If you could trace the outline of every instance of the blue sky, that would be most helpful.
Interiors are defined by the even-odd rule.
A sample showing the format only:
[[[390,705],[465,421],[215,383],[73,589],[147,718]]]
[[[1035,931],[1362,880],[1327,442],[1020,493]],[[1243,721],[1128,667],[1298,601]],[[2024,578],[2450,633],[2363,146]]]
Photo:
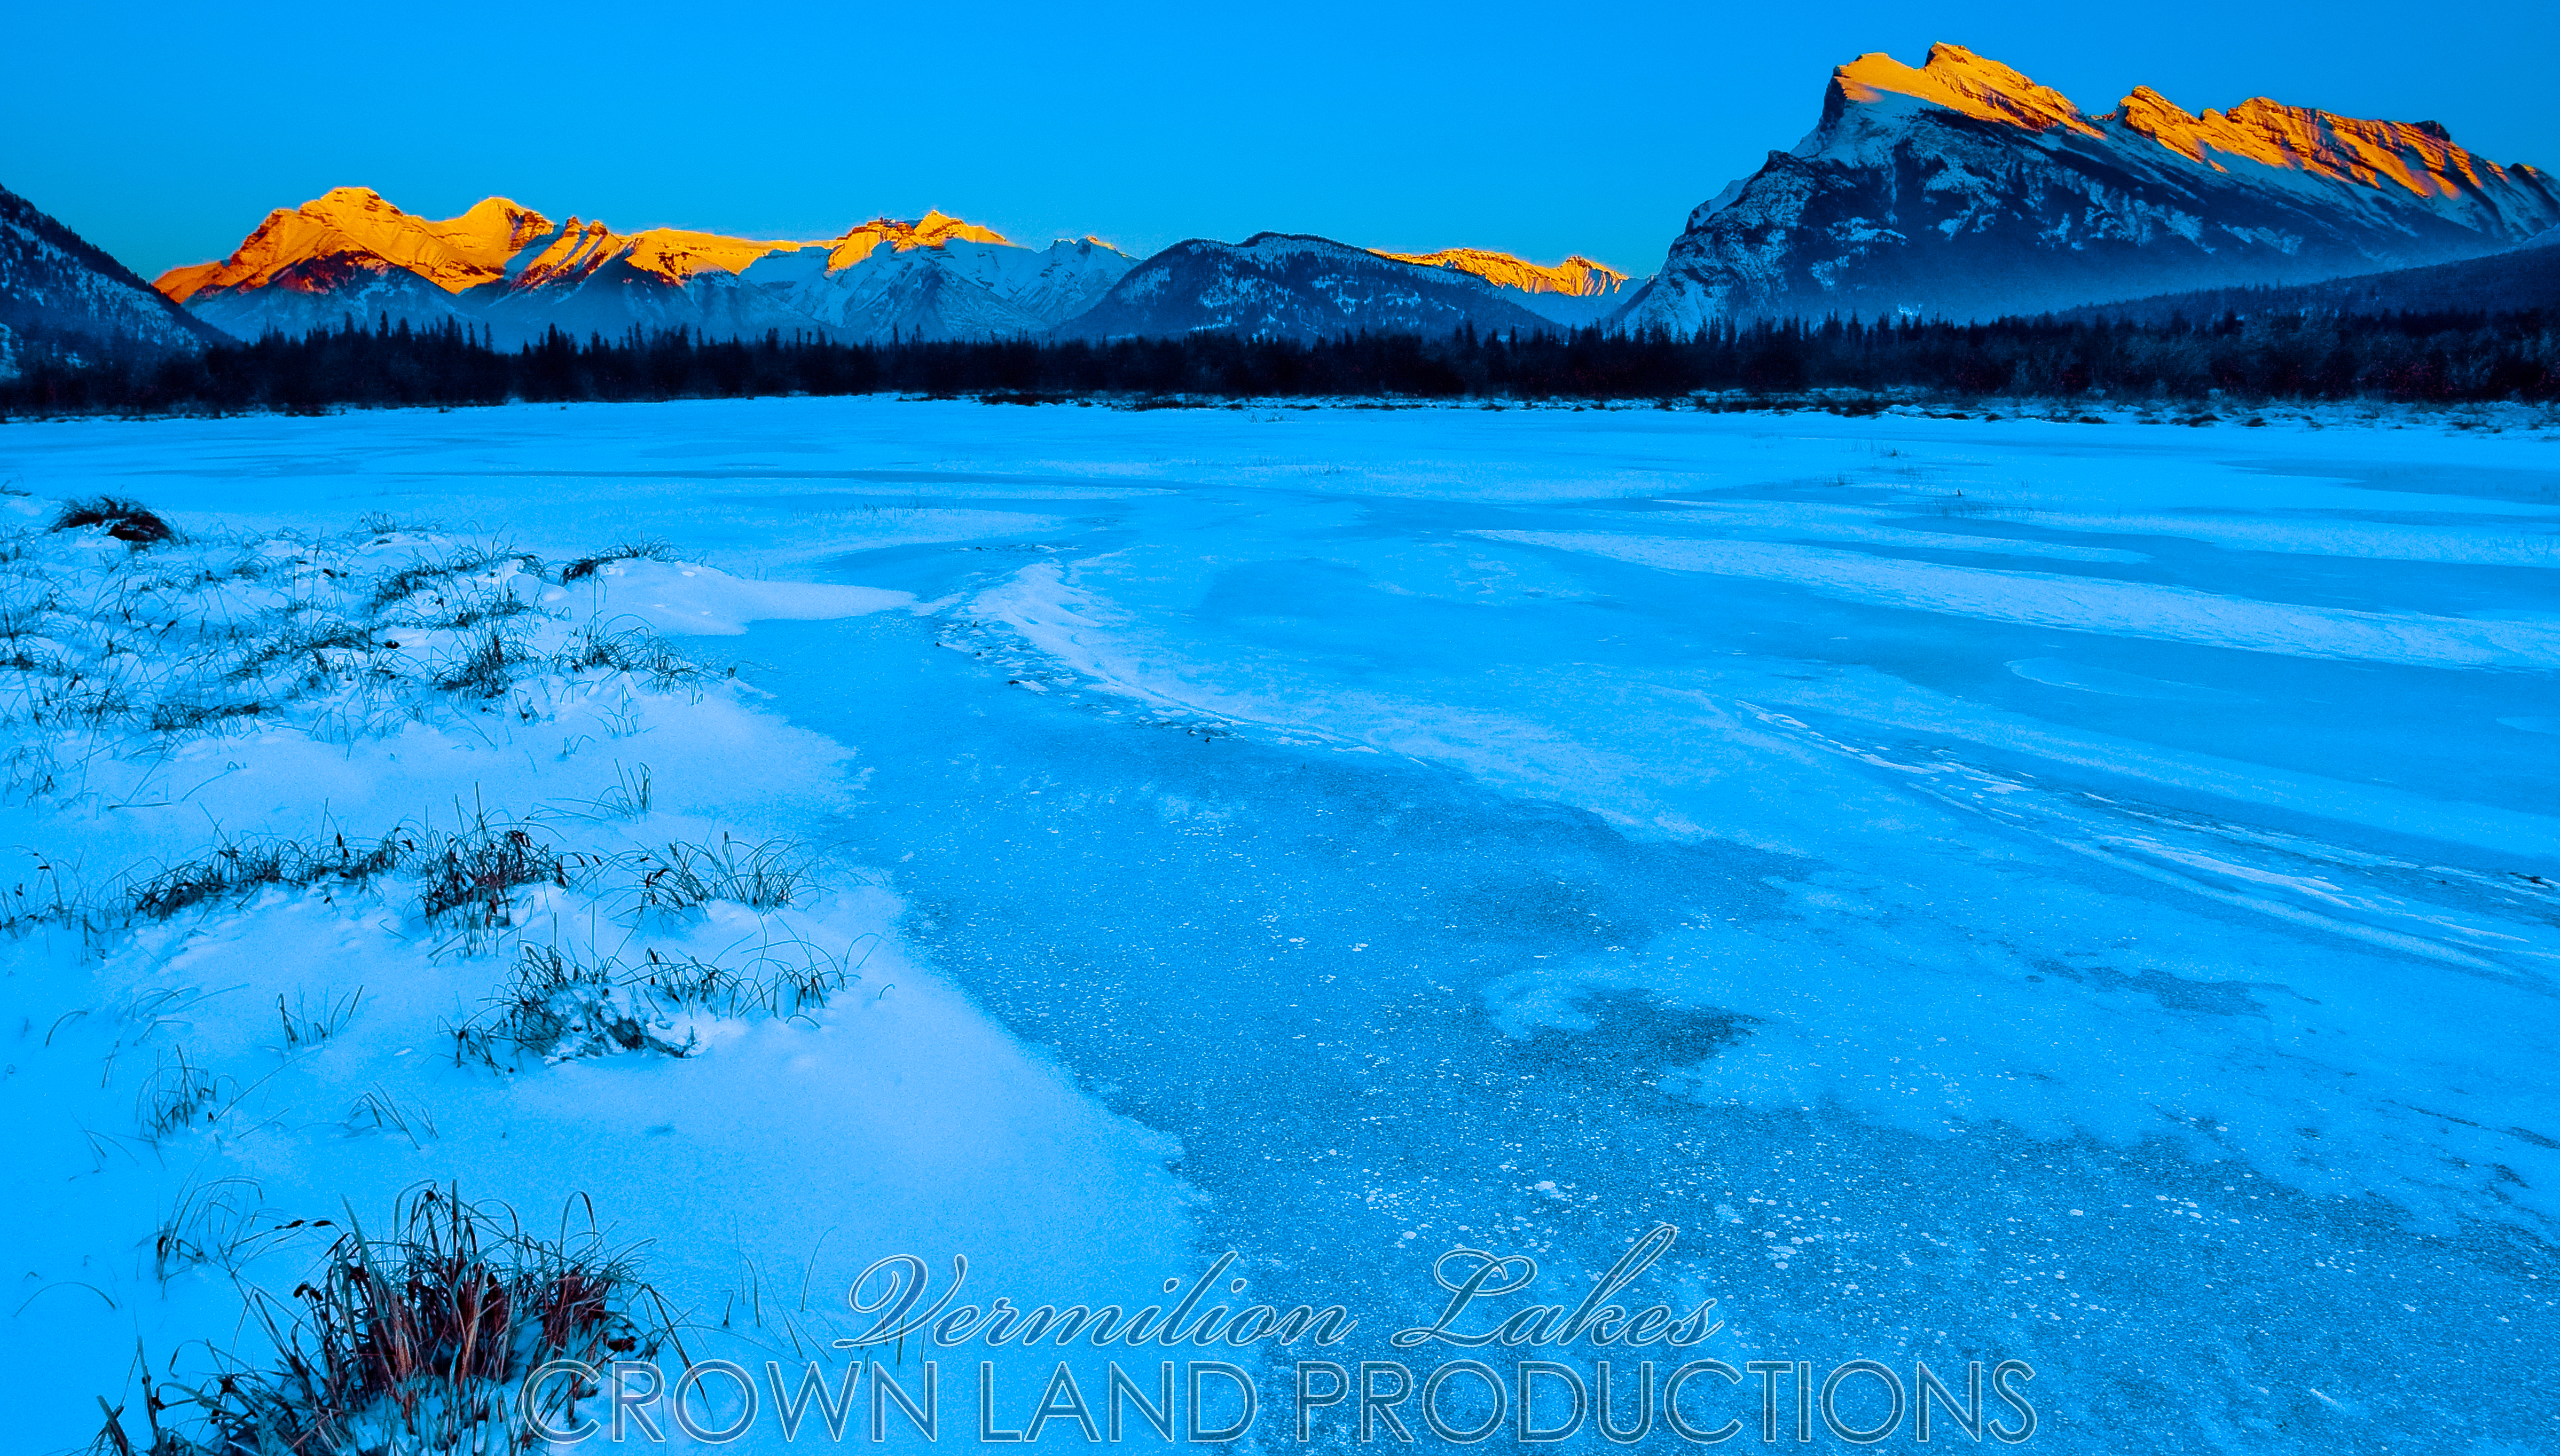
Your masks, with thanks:
[[[264,215],[341,184],[371,185],[407,210],[445,217],[490,193],[628,229],[664,225],[768,237],[828,237],[865,218],[941,208],[1029,241],[1093,232],[1141,254],[1183,238],[1285,229],[1399,249],[1482,244],[1550,262],[1577,250],[1637,273],[1653,269],[1689,209],[1810,128],[1831,67],[1869,50],[1917,63],[1933,40],[1967,44],[2102,111],[2140,82],[2196,111],[2260,94],[2357,115],[2442,120],[2471,149],[2560,172],[2560,134],[2545,75],[2560,46],[2560,5],[2484,3],[2439,13],[2376,4],[2164,11],[2149,22],[2126,7],[1998,4],[1754,6],[982,4],[388,8],[242,12],[170,5],[22,6],[13,17],[11,85],[0,89],[0,185],[20,192],[143,273],[224,254]]]

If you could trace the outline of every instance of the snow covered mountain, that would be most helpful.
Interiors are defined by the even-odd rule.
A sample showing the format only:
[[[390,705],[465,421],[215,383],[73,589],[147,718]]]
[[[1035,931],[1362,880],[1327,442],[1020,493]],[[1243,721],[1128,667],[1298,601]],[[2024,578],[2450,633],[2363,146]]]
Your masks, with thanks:
[[[1660,273],[1618,316],[1619,323],[1686,331],[1714,318],[1901,311],[1969,317],[2040,311],[2203,287],[2294,282],[2478,256],[2514,246],[2560,222],[2560,184],[2531,166],[2502,166],[2458,147],[2439,123],[2358,120],[2261,98],[2194,116],[2144,86],[2107,114],[2088,116],[2063,94],[1959,46],[1937,45],[1919,70],[1872,53],[1835,71],[1818,124],[1804,140],[1693,212]]]
[[[1315,237],[1262,233],[1236,244],[1197,239],[1175,244],[1134,267],[1093,307],[1054,330],[1061,337],[1105,338],[1178,336],[1202,331],[1234,332],[1248,337],[1310,340],[1352,331],[1445,334],[1468,322],[1482,329],[1551,330],[1553,321],[1525,307],[1523,290],[1501,287],[1468,269],[1406,260]]]
[[[456,218],[439,221],[408,215],[367,188],[340,188],[295,210],[276,210],[227,259],[166,272],[157,286],[199,317],[247,336],[389,317],[423,326],[455,321],[487,328],[501,347],[540,337],[554,326],[575,337],[685,327],[712,337],[814,334],[845,341],[999,337],[1045,330],[1098,299],[1135,261],[1093,238],[1028,249],[989,229],[933,212],[912,223],[879,218],[833,239],[811,242],[749,240],[669,228],[624,235],[574,216],[560,225],[504,198],[487,199]]]
[[[200,349],[224,335],[171,304],[127,268],[16,194],[0,187],[0,379],[14,378],[35,353],[87,359],[106,354]]]

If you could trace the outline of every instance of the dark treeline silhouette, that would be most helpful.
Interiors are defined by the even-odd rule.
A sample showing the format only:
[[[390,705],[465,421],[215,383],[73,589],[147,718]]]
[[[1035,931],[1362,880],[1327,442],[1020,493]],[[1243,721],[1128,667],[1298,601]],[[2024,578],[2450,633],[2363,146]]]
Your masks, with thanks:
[[[2023,398],[2194,402],[2220,394],[2251,401],[2560,402],[2560,318],[2534,312],[2226,317],[2205,323],[2036,319],[1974,324],[1903,320],[1713,324],[1693,337],[1573,331],[1480,334],[1470,326],[1445,337],[1355,333],[1313,342],[1248,340],[1225,334],[1089,343],[1036,340],[848,345],[775,335],[754,341],[707,340],[683,331],[578,342],[559,333],[510,351],[457,324],[423,330],[386,322],[209,348],[201,354],[69,365],[41,361],[0,390],[0,413],[307,411],[331,407],[871,394],[977,395],[1026,403],[1073,398],[1221,400],[1342,397],[1643,400],[1715,392],[1730,400],[1781,400],[1819,391],[1944,399]]]

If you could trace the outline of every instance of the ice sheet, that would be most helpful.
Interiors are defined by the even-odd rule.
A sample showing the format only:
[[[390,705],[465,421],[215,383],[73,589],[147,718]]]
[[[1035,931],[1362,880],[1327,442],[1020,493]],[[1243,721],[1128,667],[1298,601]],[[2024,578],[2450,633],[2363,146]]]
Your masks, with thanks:
[[[94,976],[21,948],[21,1043],[77,1010],[56,1049],[12,1052],[34,1167],[77,1172],[80,1127],[130,1120],[131,1084],[90,1092],[106,1046],[81,1029],[150,987],[230,987],[189,1035],[249,1068],[260,997],[345,974],[410,980],[342,1064],[310,1058],[261,1095],[319,1106],[381,1081],[439,1121],[426,1144],[273,1132],[43,1194],[42,1294],[7,1337],[66,1398],[57,1445],[83,1442],[137,1323],[158,1343],[237,1318],[227,1288],[156,1283],[140,1251],[186,1176],[239,1168],[298,1201],[462,1172],[537,1206],[575,1183],[661,1244],[669,1279],[712,1300],[828,1231],[827,1251],[912,1240],[1029,1262],[1094,1260],[1107,1298],[1203,1248],[1238,1248],[1259,1287],[1361,1307],[1374,1331],[1415,1312],[1435,1253],[1464,1241],[1595,1270],[1657,1216],[1684,1226],[1669,1285],[1725,1301],[1716,1358],[2033,1359],[2053,1450],[2538,1449],[2547,1414],[2517,1406],[2555,1323],[2560,784],[2550,753],[2560,667],[2560,446],[2548,428],[2455,429],[2425,417],[2255,429],[1627,410],[1021,408],[934,402],[760,402],[0,428],[0,471],[38,496],[138,495],[198,533],[347,530],[366,512],[484,532],[556,562],[654,537],[683,563],[608,567],[604,600],[742,658],[737,695],[369,737],[206,736],[68,806],[12,809],[13,843],[79,847],[95,876],[202,846],[208,820],[284,830],[418,814],[463,797],[592,799],[644,752],[688,833],[792,831],[880,883],[828,906],[806,933],[882,936],[902,991],[811,1026],[733,1029],[699,1062],[554,1069],[502,1100],[400,1058],[488,969],[433,965],[366,910],[277,900],[184,937],[118,939]],[[628,1164],[715,1167],[697,1118],[734,1126],[737,1163],[672,1194]],[[770,1104],[778,1086],[825,1110],[804,1122]]]

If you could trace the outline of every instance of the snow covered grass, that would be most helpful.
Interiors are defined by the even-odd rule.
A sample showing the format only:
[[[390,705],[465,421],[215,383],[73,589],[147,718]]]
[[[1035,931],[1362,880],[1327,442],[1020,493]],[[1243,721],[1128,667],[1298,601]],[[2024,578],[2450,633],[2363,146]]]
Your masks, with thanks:
[[[701,664],[649,623],[673,595],[722,625],[761,614],[876,611],[903,594],[740,581],[642,541],[553,563],[503,542],[373,520],[354,532],[177,530],[131,501],[60,513],[20,498],[24,526],[0,533],[0,842],[18,846],[0,914],[0,991],[18,1033],[0,1094],[29,1194],[6,1223],[26,1267],[9,1354],[23,1375],[63,1393],[18,1429],[24,1449],[202,1452],[514,1449],[495,1417],[510,1382],[550,1356],[650,1350],[660,1338],[761,1341],[784,1314],[728,1315],[781,1250],[736,1230],[700,1244],[687,1191],[638,1175],[669,1156],[720,1156],[743,1184],[809,1194],[806,1212],[765,1197],[771,1236],[800,1249],[799,1284],[827,1293],[814,1258],[850,1187],[806,1165],[810,1126],[844,1148],[902,1146],[916,1117],[901,1084],[956,1110],[1006,1105],[991,1132],[945,1146],[988,1161],[955,1182],[1018,1177],[1024,1139],[1124,1189],[1162,1184],[1162,1149],[1103,1120],[1050,1070],[1033,1066],[895,949],[896,901],[807,833],[845,803],[844,749],[757,711],[755,692]],[[950,1160],[876,1152],[849,1169],[880,1238],[939,1223]],[[642,1281],[651,1240],[682,1232],[663,1298]],[[685,1067],[670,1084],[633,1071],[556,1088],[574,1066]],[[780,1085],[827,1104],[782,1103],[789,1124],[758,1125]],[[566,1205],[578,1227],[543,1238],[522,1227]],[[870,1259],[870,1238],[840,1240],[844,1259]]]
[[[0,537],[0,725],[17,733],[9,790],[19,809],[65,819],[123,807],[133,770],[207,744],[245,754],[278,736],[355,746],[417,726],[552,722],[610,683],[626,716],[640,699],[699,689],[705,674],[647,628],[583,621],[544,604],[544,564],[501,547],[383,527],[337,538],[185,539],[131,501],[66,507],[49,531]],[[469,959],[504,942],[513,964],[483,996],[490,1009],[451,1027],[457,1056],[498,1072],[541,1057],[696,1050],[699,1033],[671,1040],[675,1016],[807,1015],[858,975],[851,950],[765,929],[734,969],[687,942],[716,901],[768,912],[812,896],[805,858],[772,843],[568,845],[567,826],[596,824],[596,816],[505,814],[477,804],[446,828],[426,819],[389,824],[367,839],[215,831],[189,856],[123,867],[85,897],[48,864],[49,894],[19,887],[6,924],[20,936],[75,928],[84,959],[114,956],[137,927],[230,915],[279,896],[413,904],[403,917]],[[157,1452],[451,1448],[496,1429],[513,1381],[545,1359],[635,1349],[629,1256],[526,1235],[497,1212],[430,1189],[404,1196],[386,1239],[348,1225],[285,1307],[252,1287],[253,1336],[189,1377],[140,1371],[142,1446],[112,1408],[98,1448]],[[262,1079],[174,1038],[197,987],[166,987],[123,1007],[102,1086],[130,1085],[130,1133],[91,1130],[92,1145],[166,1153],[174,1143],[240,1134]],[[161,1283],[195,1266],[240,1269],[288,1230],[332,1224],[269,1213],[252,1179],[235,1175],[188,1186],[150,1242]],[[588,940],[536,945],[523,937],[542,894],[555,913],[584,890],[592,924],[613,922],[604,899],[623,901],[670,945],[638,944],[631,974]],[[324,1050],[364,1016],[366,993],[293,986],[274,995],[275,1054],[287,1060]],[[414,1149],[439,1136],[432,1114],[379,1085],[359,1091],[340,1120],[345,1135],[396,1135]],[[646,819],[655,793],[650,770],[621,768],[601,806]],[[118,1078],[113,1056],[149,1048],[148,1070]]]
[[[494,1069],[508,1069],[526,1062],[635,1051],[687,1057],[699,1050],[699,1038],[689,1031],[681,1044],[670,1039],[681,1018],[692,1016],[799,1018],[824,1007],[831,996],[859,980],[863,956],[852,950],[831,953],[815,944],[766,942],[735,956],[733,965],[693,952],[671,953],[646,947],[629,963],[613,955],[552,945],[522,944],[511,978],[491,998],[487,1010],[452,1030],[457,1063],[473,1059]]]
[[[642,677],[661,689],[698,677],[701,671],[641,631],[546,608],[541,561],[501,547],[389,528],[324,539],[297,536],[182,541],[162,532],[132,541],[130,504],[119,514],[74,510],[45,537],[23,529],[0,540],[0,727],[27,730],[9,760],[9,793],[80,796],[81,765],[136,736],[163,746],[257,718],[290,723],[326,742],[373,737],[456,699],[497,707],[528,723],[553,713],[556,699],[603,680]]]

